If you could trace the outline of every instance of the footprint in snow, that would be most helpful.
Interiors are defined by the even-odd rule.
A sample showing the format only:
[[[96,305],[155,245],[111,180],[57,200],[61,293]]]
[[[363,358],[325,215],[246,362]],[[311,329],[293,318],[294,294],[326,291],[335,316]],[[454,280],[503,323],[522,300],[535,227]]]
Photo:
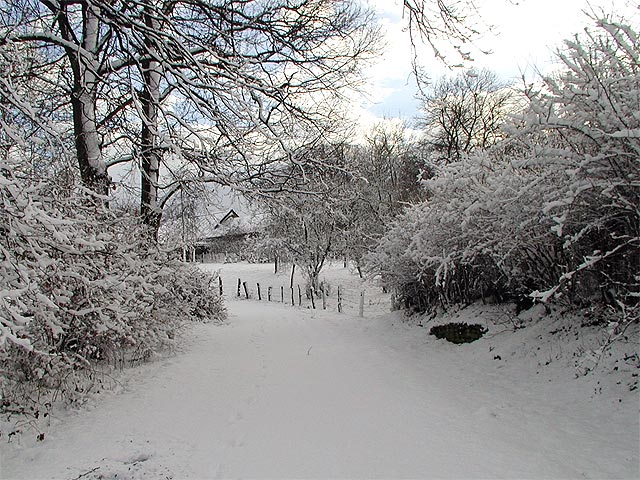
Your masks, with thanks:
[[[485,406],[483,406],[476,410],[474,413],[476,416],[487,417],[497,418],[497,413],[493,410]]]
[[[246,438],[246,434],[243,434],[231,441],[231,446],[235,448],[240,448],[244,446]]]
[[[238,412],[235,412],[228,418],[227,423],[230,425],[242,420],[243,416],[242,413]]]

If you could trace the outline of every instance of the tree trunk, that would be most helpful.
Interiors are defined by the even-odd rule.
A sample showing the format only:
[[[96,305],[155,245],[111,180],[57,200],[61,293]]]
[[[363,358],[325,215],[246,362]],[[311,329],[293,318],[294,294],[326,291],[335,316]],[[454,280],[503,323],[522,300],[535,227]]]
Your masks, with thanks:
[[[308,266],[308,274],[310,286],[313,296],[319,292],[319,276],[320,270],[316,267],[312,266]]]
[[[159,61],[149,59],[142,62],[143,88],[141,99],[143,118],[141,137],[141,216],[144,223],[150,227],[153,237],[157,239],[157,233],[160,225],[161,209],[158,200],[159,172],[161,157],[159,138],[158,112],[160,99],[160,83],[161,77]],[[151,31],[158,31],[160,27],[158,22],[150,8],[146,6],[144,17],[145,23]],[[146,50],[153,54],[154,48],[153,43],[146,39]]]
[[[111,180],[107,173],[101,149],[101,142],[98,134],[96,117],[97,103],[97,87],[99,80],[97,76],[98,64],[95,54],[98,48],[98,41],[100,22],[92,7],[87,4],[83,5],[84,36],[82,46],[85,52],[81,54],[77,51],[70,48],[65,50],[73,71],[73,89],[71,98],[76,152],[82,181],[87,187],[100,194],[106,194],[111,184]]]

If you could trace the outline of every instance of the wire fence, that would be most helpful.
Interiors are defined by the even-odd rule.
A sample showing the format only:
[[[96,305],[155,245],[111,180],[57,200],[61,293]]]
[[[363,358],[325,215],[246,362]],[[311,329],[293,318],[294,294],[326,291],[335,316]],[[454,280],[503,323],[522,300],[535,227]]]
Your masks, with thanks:
[[[300,284],[274,285],[238,278],[233,285],[223,284],[223,279],[218,277],[218,286],[220,294],[228,297],[265,302],[280,303],[284,305],[303,308],[336,311],[340,313],[357,314],[362,317],[369,313],[377,313],[388,309],[390,304],[388,299],[380,296],[368,295],[367,289],[360,289],[346,288],[340,285],[332,286],[321,284],[318,290],[314,292],[309,288]]]

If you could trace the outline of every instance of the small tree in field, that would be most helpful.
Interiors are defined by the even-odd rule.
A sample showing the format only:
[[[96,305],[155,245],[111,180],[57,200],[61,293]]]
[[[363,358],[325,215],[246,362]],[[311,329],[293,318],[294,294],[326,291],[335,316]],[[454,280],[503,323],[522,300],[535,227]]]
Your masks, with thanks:
[[[348,214],[349,199],[353,192],[352,176],[345,170],[343,146],[318,146],[304,154],[327,166],[308,173],[305,178],[306,190],[269,202],[269,211],[263,223],[263,238],[256,243],[266,248],[269,254],[278,251],[282,252],[281,257],[286,258],[302,268],[313,292],[319,292],[319,277],[321,270],[333,254],[343,251],[343,244]]]

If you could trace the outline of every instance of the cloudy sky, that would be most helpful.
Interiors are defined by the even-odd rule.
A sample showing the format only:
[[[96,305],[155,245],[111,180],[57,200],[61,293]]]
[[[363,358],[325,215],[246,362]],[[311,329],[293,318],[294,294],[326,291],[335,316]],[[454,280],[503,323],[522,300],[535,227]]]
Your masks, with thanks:
[[[473,54],[474,59],[473,66],[493,70],[506,80],[517,80],[523,71],[532,74],[534,66],[547,73],[553,68],[552,51],[562,44],[563,40],[582,30],[590,21],[583,12],[601,11],[623,13],[627,17],[635,16],[637,22],[639,1],[620,0],[474,0],[481,16],[477,26],[487,32],[477,42],[480,48],[494,52],[488,56],[478,52]],[[411,72],[411,50],[408,35],[404,28],[406,23],[402,17],[402,0],[367,0],[376,11],[386,35],[387,48],[377,63],[368,69],[367,97],[361,99],[358,111],[361,124],[370,125],[381,119],[398,117],[410,122],[417,112],[418,103],[414,98],[416,93],[415,80]],[[434,58],[428,46],[422,46],[419,52],[421,63],[432,79],[448,74],[455,74]],[[494,26],[489,32],[488,25]]]

